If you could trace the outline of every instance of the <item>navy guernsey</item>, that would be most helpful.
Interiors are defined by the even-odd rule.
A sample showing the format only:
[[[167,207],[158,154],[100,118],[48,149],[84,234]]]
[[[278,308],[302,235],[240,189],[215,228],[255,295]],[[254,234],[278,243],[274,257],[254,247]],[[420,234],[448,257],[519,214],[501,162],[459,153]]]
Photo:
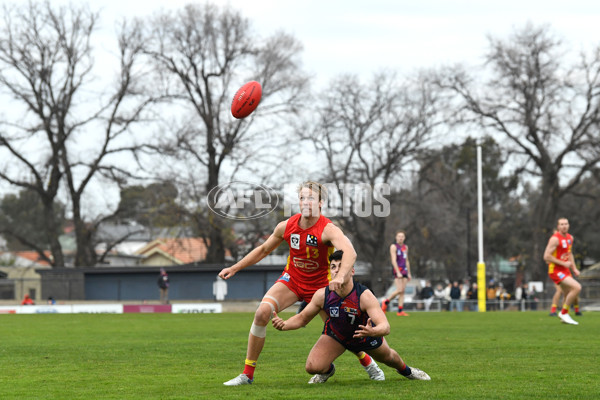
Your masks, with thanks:
[[[325,286],[325,292],[324,309],[328,317],[324,325],[323,333],[335,339],[347,349],[356,352],[363,350],[375,349],[382,344],[383,338],[379,337],[371,337],[353,338],[355,331],[359,329],[358,325],[366,325],[369,315],[360,309],[360,297],[363,292],[369,289],[365,286],[355,282],[352,290],[347,296],[343,298]]]

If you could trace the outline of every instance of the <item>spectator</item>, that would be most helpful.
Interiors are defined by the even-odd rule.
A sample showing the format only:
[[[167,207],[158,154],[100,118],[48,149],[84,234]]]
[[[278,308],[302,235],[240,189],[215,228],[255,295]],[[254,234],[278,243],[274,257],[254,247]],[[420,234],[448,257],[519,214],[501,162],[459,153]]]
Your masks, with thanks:
[[[467,301],[467,294],[469,289],[469,285],[467,280],[465,280],[465,282],[459,285],[460,290],[459,311],[463,311],[464,310],[464,306]]]
[[[487,310],[492,311],[496,309],[497,302],[496,297],[496,289],[493,281],[490,281],[490,283],[486,293],[487,301]]]
[[[421,298],[423,299],[424,303],[425,311],[429,311],[434,298],[434,291],[432,287],[431,281],[427,280],[426,283],[425,287],[421,290]]]
[[[524,283],[522,286],[521,301],[522,306],[521,309],[522,310],[524,311],[528,309],[528,294],[529,292],[528,283]]]
[[[500,282],[498,285],[496,292],[496,297],[498,301],[500,310],[504,310],[504,302],[508,300],[510,300],[511,296],[510,295],[503,286],[504,285]]]
[[[444,307],[447,311],[451,311],[450,306],[451,308],[451,298],[450,294],[452,286],[452,283],[449,281],[447,281],[447,284],[445,288],[444,289],[444,295],[445,307]]]
[[[456,310],[457,311],[461,311],[459,305],[460,307],[460,298],[461,292],[458,281],[454,281],[451,286],[450,289],[450,311]]]
[[[168,298],[169,280],[168,274],[164,268],[160,268],[160,274],[157,283],[159,288],[160,294],[160,300],[161,304],[168,304],[169,302]]]
[[[23,299],[21,303],[21,305],[35,305],[35,303],[32,298],[31,298],[29,294],[25,294]]]
[[[472,311],[478,311],[478,288],[477,283],[472,283],[471,287],[467,293],[468,303],[469,301],[469,309]]]
[[[51,296],[49,298],[48,296],[47,303],[49,305],[55,305],[56,303],[55,299]]]
[[[441,284],[438,283],[435,288],[434,292],[434,296],[435,300],[439,302],[440,308],[440,310],[444,309],[443,304],[445,304],[445,296],[444,289]]]

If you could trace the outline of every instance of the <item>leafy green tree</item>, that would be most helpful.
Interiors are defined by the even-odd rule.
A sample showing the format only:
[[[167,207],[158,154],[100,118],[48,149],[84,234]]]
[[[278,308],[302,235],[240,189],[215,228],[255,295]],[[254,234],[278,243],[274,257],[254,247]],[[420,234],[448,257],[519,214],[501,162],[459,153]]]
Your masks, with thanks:
[[[423,275],[436,279],[460,280],[476,274],[477,250],[477,185],[476,140],[468,137],[463,143],[448,145],[439,150],[426,150],[420,158],[420,168],[412,190],[407,190],[403,196],[406,219],[403,225],[408,232],[414,263],[424,268]],[[517,229],[522,223],[526,211],[515,194],[518,183],[517,176],[503,177],[501,173],[505,159],[502,149],[492,138],[488,137],[482,141],[482,161],[485,258],[498,254],[507,257],[520,254],[524,245],[522,232]]]
[[[54,260],[47,257],[44,251],[49,249],[52,237],[57,237],[62,233],[62,229],[65,219],[65,206],[56,201],[53,205],[53,215],[60,223],[50,227],[46,226],[45,208],[38,194],[30,190],[22,190],[17,194],[8,194],[0,201],[0,234],[6,237],[8,244],[8,248],[15,251],[20,250],[36,250],[41,258],[54,265]],[[54,229],[49,236],[48,232],[49,228]]]
[[[129,186],[121,189],[120,202],[117,211],[115,214],[115,219],[129,221],[134,221],[146,227],[171,227],[181,225],[185,223],[183,208],[177,204],[178,191],[174,183],[169,182],[153,183],[146,186],[140,185]]]
[[[559,217],[564,217],[568,218],[570,225],[570,233],[575,237],[574,254],[577,262],[582,266],[585,260],[600,261],[600,248],[597,243],[600,243],[600,231],[598,228],[598,221],[600,221],[600,190],[599,171],[595,170],[596,176],[591,175],[582,180],[571,192],[563,197],[559,206]]]

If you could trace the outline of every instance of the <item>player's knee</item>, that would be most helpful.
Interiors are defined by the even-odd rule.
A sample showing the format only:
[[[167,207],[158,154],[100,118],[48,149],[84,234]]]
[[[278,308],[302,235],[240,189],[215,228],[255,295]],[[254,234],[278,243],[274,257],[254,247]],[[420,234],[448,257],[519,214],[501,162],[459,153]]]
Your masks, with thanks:
[[[324,367],[324,366],[318,363],[312,362],[311,360],[307,360],[305,367],[306,372],[309,374],[323,374],[327,372],[328,370],[328,366]]]
[[[255,313],[254,322],[255,324],[259,325],[263,325],[263,326],[268,324],[272,315],[272,309],[268,304],[262,303],[261,303]]]

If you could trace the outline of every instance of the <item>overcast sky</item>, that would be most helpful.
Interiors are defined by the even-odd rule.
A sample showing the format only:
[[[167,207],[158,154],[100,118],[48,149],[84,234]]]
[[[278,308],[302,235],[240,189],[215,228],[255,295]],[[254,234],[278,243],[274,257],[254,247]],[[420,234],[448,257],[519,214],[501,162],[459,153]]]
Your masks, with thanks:
[[[437,67],[444,64],[463,62],[470,64],[480,63],[487,44],[486,35],[505,37],[516,27],[522,27],[528,20],[536,24],[549,24],[556,33],[576,49],[590,49],[600,42],[598,23],[600,19],[600,0],[559,0],[483,0],[418,0],[305,0],[301,1],[281,0],[222,0],[213,2],[224,5],[228,4],[250,20],[260,35],[266,36],[280,30],[291,33],[303,43],[305,68],[316,76],[317,87],[339,73],[356,73],[366,78],[381,68],[393,68],[405,73],[420,68]],[[118,15],[142,16],[163,8],[180,8],[191,1],[177,0],[96,0],[90,3],[93,9],[101,7],[104,22],[110,25],[110,19]]]
[[[383,68],[396,69],[407,74],[418,68],[427,68],[456,63],[480,64],[487,45],[486,36],[506,37],[517,27],[522,27],[526,23],[549,24],[557,34],[576,49],[590,50],[600,43],[597,25],[600,20],[600,1],[596,0],[501,0],[417,0],[304,0],[300,1],[282,0],[213,0],[214,4],[229,5],[251,21],[253,28],[262,36],[268,36],[281,29],[292,34],[304,44],[304,68],[315,76],[314,87],[323,87],[333,77],[342,73],[354,73],[368,80],[371,74]],[[115,23],[121,17],[146,16],[162,9],[179,9],[191,1],[185,0],[51,0],[51,4],[86,3],[93,9],[101,12],[101,28],[108,39],[114,44]]]

